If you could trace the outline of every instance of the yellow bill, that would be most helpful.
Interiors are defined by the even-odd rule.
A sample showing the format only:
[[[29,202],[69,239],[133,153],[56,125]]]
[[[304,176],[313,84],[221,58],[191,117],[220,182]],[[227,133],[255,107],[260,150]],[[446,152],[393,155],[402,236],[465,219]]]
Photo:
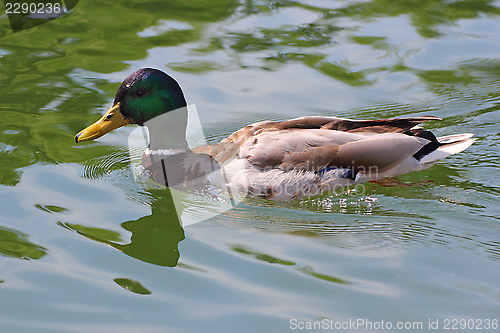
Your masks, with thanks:
[[[125,119],[120,112],[120,106],[118,102],[106,112],[98,121],[79,132],[75,137],[75,142],[78,143],[83,141],[87,141],[96,139],[117,128],[127,125],[130,121],[129,119]]]

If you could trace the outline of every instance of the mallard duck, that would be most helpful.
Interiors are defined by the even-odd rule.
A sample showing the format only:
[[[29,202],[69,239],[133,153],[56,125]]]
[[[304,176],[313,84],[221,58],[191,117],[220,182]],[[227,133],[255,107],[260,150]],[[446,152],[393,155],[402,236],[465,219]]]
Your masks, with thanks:
[[[182,89],[175,79],[160,70],[149,68],[143,68],[133,73],[120,84],[112,107],[96,122],[74,136],[77,143],[98,138],[112,130],[128,124],[137,124],[148,128],[150,135],[149,146],[143,154],[142,165],[156,181],[171,186],[195,179],[207,178],[222,165],[223,182],[232,189],[249,196],[281,201],[294,200],[305,196],[316,195],[345,186],[426,169],[435,164],[437,160],[465,150],[474,142],[473,134],[468,133],[437,137],[433,133],[418,126],[422,122],[441,119],[433,116],[428,116],[373,120],[355,120],[333,117],[311,116],[282,121],[264,121],[251,124],[235,132],[217,144],[201,146],[191,150],[186,139],[187,105]]]

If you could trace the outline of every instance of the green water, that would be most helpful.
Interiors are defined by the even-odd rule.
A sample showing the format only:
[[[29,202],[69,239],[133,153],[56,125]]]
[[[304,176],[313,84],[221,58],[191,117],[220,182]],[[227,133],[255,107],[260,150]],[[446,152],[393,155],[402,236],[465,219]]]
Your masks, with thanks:
[[[438,323],[438,332],[453,327],[453,319],[473,320],[462,331],[495,331],[491,324],[500,318],[500,182],[499,162],[500,80],[500,2],[487,0],[359,1],[234,1],[230,0],[164,1],[81,1],[69,14],[37,27],[13,34],[3,6],[0,15],[0,332],[271,332],[312,331],[293,327],[293,323],[370,321],[375,327],[360,326],[349,331],[393,331],[397,323],[423,323],[411,331],[428,331],[429,321]],[[439,116],[444,120],[424,125],[439,135],[472,132],[478,140],[468,149],[424,171],[366,185],[364,194],[325,195],[287,204],[250,201],[207,221],[183,228],[178,225],[169,192],[146,189],[135,183],[129,167],[127,137],[133,127],[122,128],[92,143],[74,144],[73,135],[98,118],[111,104],[120,81],[140,67],[155,67],[167,71],[181,83],[189,103],[196,105],[208,142],[216,142],[248,123],[267,119],[276,120],[309,115],[332,115],[359,119],[425,115]],[[392,329],[376,327],[379,322],[391,322]]]

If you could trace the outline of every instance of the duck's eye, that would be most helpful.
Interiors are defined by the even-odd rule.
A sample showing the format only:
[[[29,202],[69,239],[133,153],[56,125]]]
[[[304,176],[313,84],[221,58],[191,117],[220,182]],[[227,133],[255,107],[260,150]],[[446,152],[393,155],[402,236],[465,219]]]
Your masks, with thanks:
[[[136,92],[136,96],[139,97],[141,97],[145,95],[146,93],[144,90],[140,89],[139,88]]]

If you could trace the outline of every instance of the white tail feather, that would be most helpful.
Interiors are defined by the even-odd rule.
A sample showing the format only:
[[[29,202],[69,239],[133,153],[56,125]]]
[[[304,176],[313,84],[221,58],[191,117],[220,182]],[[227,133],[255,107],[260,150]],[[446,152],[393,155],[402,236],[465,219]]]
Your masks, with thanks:
[[[444,145],[450,144],[456,142],[463,141],[470,138],[475,134],[472,133],[464,133],[460,134],[457,134],[439,137],[437,138],[438,142]]]
[[[470,139],[474,135],[470,133],[465,133],[463,134],[459,134],[441,137],[437,138],[438,141],[444,145],[440,147],[436,150],[429,154],[425,156],[420,160],[420,164],[425,164],[434,162],[438,160],[460,152],[468,148],[477,139]]]

